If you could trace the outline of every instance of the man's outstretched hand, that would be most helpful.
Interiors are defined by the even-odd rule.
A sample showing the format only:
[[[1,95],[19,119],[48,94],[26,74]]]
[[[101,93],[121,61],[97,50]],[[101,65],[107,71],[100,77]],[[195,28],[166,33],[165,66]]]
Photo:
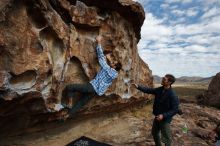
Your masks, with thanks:
[[[96,38],[97,45],[98,44],[100,44],[101,46],[102,36],[100,35],[99,34]]]

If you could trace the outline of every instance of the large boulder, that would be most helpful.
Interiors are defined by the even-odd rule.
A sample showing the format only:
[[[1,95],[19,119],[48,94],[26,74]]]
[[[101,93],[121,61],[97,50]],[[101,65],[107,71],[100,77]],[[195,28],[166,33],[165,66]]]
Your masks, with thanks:
[[[207,91],[201,95],[200,94],[197,98],[199,103],[202,104],[210,106],[216,107],[220,109],[220,73],[217,73],[216,76],[214,76],[210,83]]]
[[[100,68],[96,55],[94,38],[99,34],[103,36],[103,50],[112,52],[115,57],[122,65],[119,75],[107,92],[101,97],[94,97],[78,114],[84,116],[115,111],[144,101],[147,97],[133,89],[130,89],[130,83],[132,80],[137,83],[144,84],[148,86],[152,86],[152,76],[151,71],[145,63],[140,59],[137,49],[137,44],[140,38],[140,29],[145,18],[143,9],[140,4],[131,0],[113,0],[109,1],[95,0],[82,0],[78,1],[74,0],[4,0],[0,2],[0,117],[0,127],[1,131],[12,128],[17,130],[34,125],[34,124],[60,118],[61,114],[51,111],[51,107],[61,102],[62,92],[66,85],[74,83],[85,83],[93,79]]]

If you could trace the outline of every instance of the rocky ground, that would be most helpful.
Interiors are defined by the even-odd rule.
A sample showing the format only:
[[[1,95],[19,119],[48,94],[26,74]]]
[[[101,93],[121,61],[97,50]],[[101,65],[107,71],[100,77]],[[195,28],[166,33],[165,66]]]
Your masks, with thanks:
[[[150,133],[153,118],[151,114],[152,107],[150,103],[149,105],[135,107],[122,112],[115,113],[98,116],[92,118],[80,119],[80,116],[73,119],[69,119],[64,122],[55,122],[38,126],[34,128],[30,129],[21,135],[13,135],[5,137],[1,137],[0,144],[4,146],[10,146],[14,145],[19,146],[21,145],[30,146],[38,145],[36,146],[58,146],[65,145],[69,143],[75,139],[82,136],[86,136],[96,140],[117,146],[149,146],[154,145],[152,137]],[[175,146],[198,146],[215,145],[213,140],[202,137],[217,125],[215,124],[220,121],[220,114],[219,110],[213,108],[207,107],[202,107],[193,103],[182,103],[182,108],[185,114],[175,116],[175,117],[172,123],[172,127],[174,143]],[[186,124],[188,128],[188,133],[183,133],[182,127]]]

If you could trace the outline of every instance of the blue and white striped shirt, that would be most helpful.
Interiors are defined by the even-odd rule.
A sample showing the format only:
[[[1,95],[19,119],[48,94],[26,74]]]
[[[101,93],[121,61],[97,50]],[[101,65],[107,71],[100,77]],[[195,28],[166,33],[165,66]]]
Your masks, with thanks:
[[[106,59],[103,53],[103,51],[101,45],[97,45],[96,49],[99,63],[101,67],[101,70],[97,73],[96,77],[92,80],[90,82],[92,85],[96,93],[100,96],[104,94],[109,86],[111,85],[113,80],[118,77],[118,72],[114,69],[109,66],[106,61]]]

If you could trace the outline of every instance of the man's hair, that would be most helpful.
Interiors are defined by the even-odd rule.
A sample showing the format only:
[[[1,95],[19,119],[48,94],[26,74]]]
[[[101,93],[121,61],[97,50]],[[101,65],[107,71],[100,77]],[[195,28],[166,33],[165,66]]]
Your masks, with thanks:
[[[116,72],[117,71],[121,70],[122,66],[121,63],[117,62],[119,63],[115,64],[116,67],[115,68]]]
[[[115,68],[113,68],[117,71],[121,70],[122,66],[120,62],[118,62],[115,64]],[[107,59],[108,66],[110,64],[109,60]]]
[[[116,66],[115,69],[117,71],[119,71],[122,67],[121,63],[117,61],[117,64],[114,65]],[[110,55],[114,57],[114,60],[115,58],[115,56],[113,56],[113,55],[112,52],[108,50],[106,50],[103,52],[105,56],[108,54],[112,54]],[[110,64],[108,59],[107,58],[107,63]]]
[[[171,82],[171,86],[176,80],[176,78],[171,74],[166,74],[165,77],[167,77],[169,82]]]

